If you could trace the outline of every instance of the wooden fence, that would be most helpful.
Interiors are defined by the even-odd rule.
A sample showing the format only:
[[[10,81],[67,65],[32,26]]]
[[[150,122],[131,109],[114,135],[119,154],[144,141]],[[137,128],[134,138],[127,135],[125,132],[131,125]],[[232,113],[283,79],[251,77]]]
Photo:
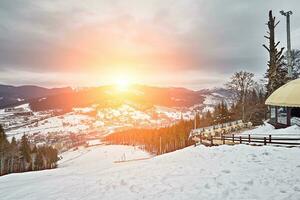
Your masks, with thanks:
[[[269,145],[267,144],[282,146],[291,146],[289,147],[296,146],[300,146],[300,135],[293,135],[292,137],[282,136],[284,137],[271,135],[266,136],[252,135],[236,135],[232,134],[232,135],[211,136],[206,136],[202,134],[197,138],[199,138],[198,143],[203,144],[207,146],[213,146],[225,144],[232,144],[230,145],[237,144],[242,144],[263,145]]]

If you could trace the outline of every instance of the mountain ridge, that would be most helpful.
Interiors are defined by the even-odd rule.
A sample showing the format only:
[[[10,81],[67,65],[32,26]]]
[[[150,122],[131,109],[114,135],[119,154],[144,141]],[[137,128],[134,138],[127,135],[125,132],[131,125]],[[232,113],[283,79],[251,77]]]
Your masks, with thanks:
[[[134,84],[124,91],[119,91],[117,87],[113,85],[107,85],[95,87],[82,88],[79,90],[73,89],[69,87],[57,88],[48,88],[32,85],[17,86],[5,85],[0,85],[0,108],[3,108],[18,105],[24,103],[29,103],[32,109],[36,111],[54,109],[70,110],[74,107],[78,107],[87,106],[93,104],[103,104],[104,106],[113,102],[124,102],[124,101],[142,105],[157,105],[171,107],[189,107],[198,104],[202,104],[205,100],[206,95],[218,91],[218,90],[223,93],[229,90],[222,88],[217,89],[193,90],[182,87],[163,87],[144,85]]]

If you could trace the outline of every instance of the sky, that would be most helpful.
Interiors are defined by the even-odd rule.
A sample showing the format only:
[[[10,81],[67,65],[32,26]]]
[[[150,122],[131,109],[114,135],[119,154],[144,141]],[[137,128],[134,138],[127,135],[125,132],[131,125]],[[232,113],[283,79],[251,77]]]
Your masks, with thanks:
[[[176,86],[194,89],[209,88],[223,85],[235,71],[246,70],[256,74],[258,79],[266,72],[268,55],[262,44],[267,42],[264,36],[267,28],[265,24],[268,19],[268,12],[271,8],[275,16],[281,21],[276,30],[276,39],[280,41],[280,46],[286,46],[286,29],[285,18],[279,14],[280,10],[292,10],[291,23],[292,48],[300,48],[300,23],[300,1],[296,0],[285,1],[279,0],[225,0],[128,0],[124,1],[118,0],[48,0],[0,0],[0,83],[15,85],[33,84],[48,87],[70,86],[74,87],[106,85],[119,81],[162,86]]]

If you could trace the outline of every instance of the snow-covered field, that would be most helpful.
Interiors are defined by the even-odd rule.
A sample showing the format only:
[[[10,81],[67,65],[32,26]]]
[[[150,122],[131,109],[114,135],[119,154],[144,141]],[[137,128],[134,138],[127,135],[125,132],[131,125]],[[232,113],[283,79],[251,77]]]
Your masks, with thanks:
[[[286,199],[300,199],[300,148],[286,148],[262,146],[258,147],[244,145],[228,146],[224,145],[217,147],[206,147],[202,146],[190,147],[171,153],[143,160],[116,163],[115,161],[128,160],[151,157],[146,153],[133,147],[123,146],[98,146],[65,153],[57,169],[19,174],[13,174],[0,177],[1,200],[13,200],[17,199],[30,200],[49,199],[53,200],[82,199],[88,200],[97,199],[152,199],[190,199]]]

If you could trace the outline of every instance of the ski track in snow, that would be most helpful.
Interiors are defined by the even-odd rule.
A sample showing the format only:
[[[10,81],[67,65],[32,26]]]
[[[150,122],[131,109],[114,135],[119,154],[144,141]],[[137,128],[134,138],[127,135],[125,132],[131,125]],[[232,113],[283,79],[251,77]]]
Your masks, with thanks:
[[[85,199],[89,200],[100,199],[173,199],[271,199],[300,199],[300,148],[286,148],[262,146],[258,147],[243,145],[211,147],[212,148],[202,146],[190,147],[171,153],[145,160],[121,163],[113,163],[119,160],[125,155],[127,160],[149,157],[149,154],[133,147],[111,145],[113,146],[100,146],[66,152],[57,169],[8,175],[0,178],[1,200],[13,200],[17,199],[32,200],[45,199],[54,200],[74,200]]]

